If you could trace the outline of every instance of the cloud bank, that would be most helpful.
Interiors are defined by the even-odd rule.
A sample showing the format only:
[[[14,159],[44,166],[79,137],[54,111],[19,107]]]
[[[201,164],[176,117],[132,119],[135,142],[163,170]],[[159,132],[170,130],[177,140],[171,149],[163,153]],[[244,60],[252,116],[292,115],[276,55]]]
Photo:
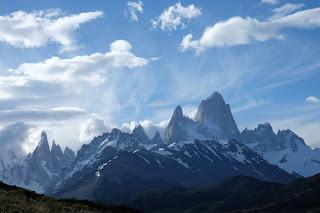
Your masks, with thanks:
[[[117,40],[110,44],[110,50],[104,53],[94,53],[90,55],[85,55],[68,58],[52,57],[43,61],[32,63],[22,63],[19,67],[7,70],[4,74],[0,75],[0,91],[7,91],[4,93],[0,93],[0,99],[12,98],[26,95],[25,93],[30,90],[33,96],[42,92],[41,88],[45,88],[47,93],[42,95],[48,96],[50,92],[59,94],[64,93],[67,91],[78,93],[82,90],[86,90],[86,86],[97,86],[105,81],[109,72],[124,68],[130,69],[144,66],[148,64],[148,60],[144,58],[136,56],[131,52],[132,46],[128,41],[122,40]]]
[[[93,20],[103,15],[103,11],[86,12],[68,15],[63,14],[61,10],[57,9],[53,9],[49,10],[34,11],[29,13],[24,11],[17,11],[5,16],[0,16],[0,41],[5,42],[16,47],[23,48],[29,48],[42,47],[52,42],[61,45],[61,52],[73,50],[77,48],[77,45],[74,36],[75,31],[80,27],[80,25]]]
[[[213,25],[206,28],[199,39],[193,39],[193,35],[191,34],[184,36],[180,44],[181,50],[185,51],[190,49],[195,50],[198,54],[209,48],[218,48],[242,45],[258,42],[263,42],[272,39],[284,39],[285,37],[283,31],[290,28],[301,29],[311,29],[320,27],[320,8],[303,10],[275,19],[262,21],[249,17],[244,18],[242,17],[233,17],[227,20],[218,22]],[[282,12],[282,16],[289,11]]]

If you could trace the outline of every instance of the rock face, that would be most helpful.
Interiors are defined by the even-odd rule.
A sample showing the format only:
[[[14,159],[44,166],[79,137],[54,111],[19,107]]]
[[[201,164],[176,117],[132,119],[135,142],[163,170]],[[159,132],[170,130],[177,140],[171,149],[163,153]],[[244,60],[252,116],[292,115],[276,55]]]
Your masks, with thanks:
[[[75,159],[76,157],[74,152],[67,146],[66,146],[62,156],[63,158],[64,165],[67,167],[71,165],[71,164]]]
[[[302,176],[310,176],[319,173],[320,169],[320,153],[316,150],[312,149],[306,145],[303,139],[298,136],[290,130],[279,130],[276,135],[268,122],[264,124],[259,124],[257,128],[253,130],[245,129],[241,134],[241,139],[243,143],[244,143],[253,150],[260,154],[261,156],[269,162],[280,167],[290,173],[294,173],[298,174]]]
[[[208,123],[210,123],[207,125],[216,127],[219,132],[217,136],[226,139],[239,139],[240,133],[234,119],[230,109],[230,105],[226,104],[221,94],[215,91],[210,97],[202,101],[198,108],[195,119],[198,122],[205,125]]]
[[[197,124],[192,120],[184,116],[182,110],[181,106],[177,106],[175,109],[167,127],[165,133],[165,143],[168,144],[178,141],[185,141],[189,139],[191,139],[192,135],[190,135],[190,131],[187,130],[192,128],[195,129],[197,128]]]
[[[146,134],[142,126],[140,124],[136,127],[135,127],[132,133],[132,135],[136,137],[141,142],[145,144],[150,144],[151,142],[147,135]]]
[[[70,197],[76,197],[82,199],[91,199],[103,202],[113,201],[116,202],[123,201],[138,193],[148,190],[177,185],[190,187],[195,186],[208,186],[216,183],[227,177],[238,175],[245,175],[280,182],[286,182],[294,178],[284,171],[275,166],[271,165],[257,154],[241,143],[232,140],[224,144],[219,143],[213,140],[200,141],[202,140],[181,141],[167,145],[162,145],[148,149],[132,134],[120,132],[122,131],[115,129],[110,133],[106,133],[101,136],[97,137],[89,144],[82,146],[78,153],[76,160],[70,168],[65,171],[62,180],[57,184],[54,195],[65,198]]]
[[[28,170],[30,173],[31,178],[35,180],[39,185],[44,186],[44,188],[49,185],[54,175],[52,167],[52,158],[46,133],[42,131],[41,136],[41,138],[36,148],[27,162],[28,164]]]
[[[233,118],[229,105],[225,103],[222,97],[218,92],[214,92],[210,97],[202,101],[198,108],[195,120],[193,120],[183,115],[182,108],[179,106],[175,109],[171,119],[166,129],[165,134],[165,143],[168,144],[178,141],[190,140],[197,139],[203,140],[207,139],[222,140],[240,139],[240,133],[236,124]]]

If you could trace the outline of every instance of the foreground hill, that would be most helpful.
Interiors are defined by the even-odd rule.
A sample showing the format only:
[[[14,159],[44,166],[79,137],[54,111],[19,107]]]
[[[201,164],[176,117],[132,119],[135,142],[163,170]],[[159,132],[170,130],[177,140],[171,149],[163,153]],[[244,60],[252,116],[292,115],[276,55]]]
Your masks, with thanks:
[[[241,176],[234,177],[223,182],[211,188],[203,188],[189,189],[178,187],[169,189],[165,189],[142,194],[131,200],[127,205],[135,207],[145,212],[320,212],[320,203],[318,199],[320,196],[320,173],[319,175],[304,179],[299,179],[289,184],[283,184],[259,180],[251,177]]]
[[[93,203],[88,201],[66,200],[57,200],[41,195],[37,194],[34,192],[13,186],[10,186],[0,182],[0,212],[20,212],[18,213],[41,212],[43,213],[48,212],[57,212],[61,213],[66,212],[84,212],[88,213],[95,212],[119,212],[130,213],[139,211],[125,207],[109,207]]]

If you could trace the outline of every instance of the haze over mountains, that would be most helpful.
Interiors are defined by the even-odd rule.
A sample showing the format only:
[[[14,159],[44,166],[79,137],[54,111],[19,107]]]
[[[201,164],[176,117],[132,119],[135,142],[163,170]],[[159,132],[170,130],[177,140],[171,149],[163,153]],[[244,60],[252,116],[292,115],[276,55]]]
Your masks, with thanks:
[[[294,180],[298,176],[310,176],[320,172],[320,151],[312,149],[305,144],[303,140],[290,130],[285,130],[274,133],[270,124],[262,124],[253,130],[246,129],[240,133],[232,114],[229,106],[218,92],[214,92],[211,96],[201,102],[194,120],[184,116],[182,108],[177,105],[162,139],[158,131],[151,140],[140,125],[135,128],[132,133],[127,133],[115,128],[111,131],[96,137],[89,143],[83,145],[76,155],[68,147],[62,152],[61,148],[53,142],[50,150],[46,134],[43,132],[38,145],[34,152],[26,157],[17,159],[13,156],[9,161],[1,158],[0,173],[0,180],[58,197],[88,199],[106,203],[111,202],[121,202],[129,199],[133,196],[151,189],[157,189],[170,186],[193,187],[210,186],[232,176],[243,175],[269,181],[284,183]]]

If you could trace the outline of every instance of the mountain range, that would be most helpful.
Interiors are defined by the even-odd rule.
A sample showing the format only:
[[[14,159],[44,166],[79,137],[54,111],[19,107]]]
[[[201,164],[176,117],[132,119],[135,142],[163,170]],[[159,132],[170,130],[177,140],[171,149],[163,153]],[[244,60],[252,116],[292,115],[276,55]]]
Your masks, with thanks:
[[[287,183],[301,176],[310,176],[320,172],[320,150],[312,149],[298,136],[290,130],[280,130],[276,135],[269,123],[261,124],[254,130],[245,130],[240,132],[234,119],[229,105],[225,103],[221,94],[216,92],[201,102],[194,119],[185,116],[181,107],[177,106],[174,111],[162,138],[158,131],[151,140],[146,134],[142,126],[138,125],[130,134],[115,128],[111,131],[95,137],[90,143],[82,145],[76,156],[68,147],[62,152],[61,147],[53,142],[50,150],[45,132],[41,133],[41,138],[35,150],[25,158],[7,157],[6,160],[1,159],[0,172],[0,180],[9,183],[61,198],[75,198],[92,200],[104,203],[119,203],[128,201],[138,194],[153,190],[170,187],[206,187],[211,186],[231,177],[242,175],[266,181],[281,183]]]
[[[15,153],[8,153],[8,155],[0,159],[0,180],[11,185],[15,185],[41,193],[45,192],[47,188],[57,179],[59,179],[62,169],[71,165],[75,158],[75,154],[70,148],[66,147],[62,153],[61,147],[54,142],[53,140],[51,149],[50,149],[46,133],[42,131],[40,140],[34,151],[25,157],[18,157],[13,154]]]

